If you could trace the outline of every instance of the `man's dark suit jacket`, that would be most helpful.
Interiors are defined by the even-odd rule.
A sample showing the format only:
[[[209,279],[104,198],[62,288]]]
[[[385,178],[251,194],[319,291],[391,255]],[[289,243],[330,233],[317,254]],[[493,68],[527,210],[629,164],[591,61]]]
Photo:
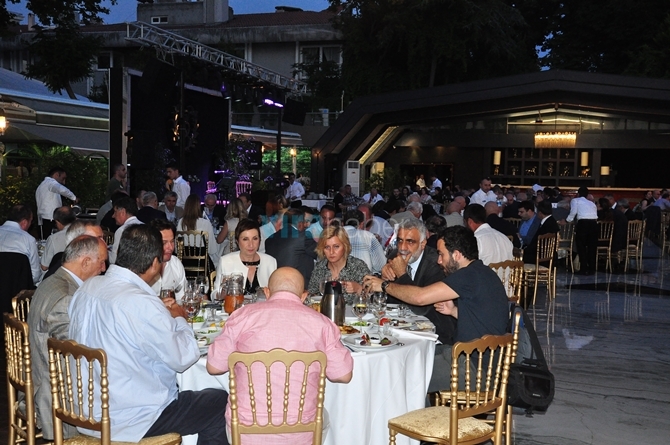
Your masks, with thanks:
[[[519,248],[520,246],[520,241],[518,235],[518,228],[512,223],[494,214],[487,215],[486,221],[491,227],[507,236],[512,236],[512,240],[514,247]]]
[[[260,208],[259,206],[252,204],[250,209],[248,212],[248,218],[253,220],[258,222],[261,215],[265,215],[265,210]]]
[[[152,221],[156,219],[160,219],[167,220],[167,217],[165,213],[150,206],[145,206],[138,210],[136,215],[137,219],[144,223],[144,224],[148,224]]]
[[[316,242],[312,239],[311,234],[304,231],[300,232],[291,225],[287,228],[283,228],[268,238],[265,243],[265,252],[273,257],[277,260],[277,267],[292,267],[298,270],[304,277],[305,283],[309,283],[314,266],[314,262],[317,258],[316,249]]]
[[[538,240],[538,236],[547,234],[552,233],[558,233],[560,229],[556,221],[553,216],[549,216],[544,223],[540,225],[533,238],[530,244],[524,249],[523,258],[524,263],[531,264],[535,264],[536,260]],[[539,220],[539,214],[538,217]]]
[[[212,218],[218,218],[219,223],[217,227],[214,227],[214,229],[218,229],[225,221],[226,209],[223,205],[217,204],[213,207],[212,214]],[[201,210],[204,214],[205,209],[205,208],[206,207],[202,206]]]
[[[613,209],[612,211],[614,222],[614,227],[612,237],[612,252],[614,253],[619,251],[625,248],[627,240],[628,222],[626,215],[617,209]]]
[[[395,283],[400,284],[424,287],[442,280],[446,277],[443,270],[437,262],[438,254],[437,250],[427,246],[424,250],[423,256],[413,279],[406,273],[396,279]],[[456,331],[456,319],[451,316],[441,314],[435,310],[434,306],[432,304],[425,306],[407,305],[415,314],[427,317],[436,327],[436,332],[441,342],[449,345],[453,344],[454,338]],[[389,295],[388,299],[388,303],[397,304],[403,302]]]
[[[502,213],[502,217],[505,218],[519,218],[519,216],[518,212],[520,203],[516,201],[511,204],[507,204],[504,208]]]

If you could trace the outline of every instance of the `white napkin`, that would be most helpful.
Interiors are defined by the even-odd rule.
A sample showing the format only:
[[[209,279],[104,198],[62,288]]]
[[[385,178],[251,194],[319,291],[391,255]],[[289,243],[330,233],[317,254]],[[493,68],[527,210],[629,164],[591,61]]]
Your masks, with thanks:
[[[392,335],[400,339],[403,338],[415,339],[419,339],[433,341],[437,341],[438,335],[434,333],[430,332],[416,331],[411,331],[403,329],[391,328]]]

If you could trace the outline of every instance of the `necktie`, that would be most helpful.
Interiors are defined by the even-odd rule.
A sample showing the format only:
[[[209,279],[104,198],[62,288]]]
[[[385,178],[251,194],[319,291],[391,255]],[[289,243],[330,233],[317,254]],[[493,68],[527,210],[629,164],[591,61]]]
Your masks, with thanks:
[[[407,267],[407,273],[410,278],[413,279],[412,267],[408,264]]]

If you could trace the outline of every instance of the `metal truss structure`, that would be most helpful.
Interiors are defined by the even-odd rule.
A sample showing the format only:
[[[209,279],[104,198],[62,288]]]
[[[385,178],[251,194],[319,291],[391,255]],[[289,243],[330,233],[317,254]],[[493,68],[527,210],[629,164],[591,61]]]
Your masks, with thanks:
[[[175,66],[175,56],[191,57],[245,76],[249,78],[287,90],[294,95],[306,94],[307,86],[305,82],[285,76],[208,46],[143,22],[132,22],[127,24],[127,33],[126,40],[132,41],[144,46],[156,48],[158,59]]]

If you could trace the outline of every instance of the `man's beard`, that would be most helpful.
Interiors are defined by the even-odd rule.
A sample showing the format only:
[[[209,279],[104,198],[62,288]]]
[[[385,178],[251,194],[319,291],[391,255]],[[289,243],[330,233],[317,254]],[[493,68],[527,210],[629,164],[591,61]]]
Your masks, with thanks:
[[[408,264],[412,264],[413,263],[418,259],[422,252],[420,249],[416,249],[418,250],[412,254],[409,250],[399,250],[397,254],[402,256],[402,257],[407,259]]]
[[[447,263],[443,262],[442,267],[446,275],[449,275],[455,272],[459,269],[459,267],[458,263],[454,260],[452,256],[450,255],[448,260]]]

